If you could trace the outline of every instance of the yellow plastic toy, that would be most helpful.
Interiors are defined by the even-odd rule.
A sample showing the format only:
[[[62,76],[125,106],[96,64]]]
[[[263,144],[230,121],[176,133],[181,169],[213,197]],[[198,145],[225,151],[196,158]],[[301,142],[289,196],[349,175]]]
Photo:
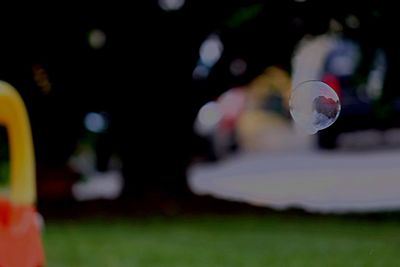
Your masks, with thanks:
[[[37,214],[35,207],[36,198],[35,167],[34,155],[30,124],[23,101],[15,89],[7,83],[0,81],[0,124],[4,125],[7,129],[10,146],[10,197],[0,196],[0,267],[37,267],[44,266],[44,255],[40,233],[40,227]]]

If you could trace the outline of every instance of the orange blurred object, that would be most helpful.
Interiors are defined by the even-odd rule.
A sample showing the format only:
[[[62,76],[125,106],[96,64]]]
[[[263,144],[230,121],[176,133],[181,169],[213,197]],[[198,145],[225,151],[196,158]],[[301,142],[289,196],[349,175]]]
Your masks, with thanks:
[[[40,234],[40,225],[37,212],[35,207],[36,195],[35,163],[30,125],[24,103],[18,93],[11,85],[0,81],[0,124],[4,125],[7,129],[10,146],[10,198],[0,197],[0,267],[37,267],[44,266],[44,254]]]

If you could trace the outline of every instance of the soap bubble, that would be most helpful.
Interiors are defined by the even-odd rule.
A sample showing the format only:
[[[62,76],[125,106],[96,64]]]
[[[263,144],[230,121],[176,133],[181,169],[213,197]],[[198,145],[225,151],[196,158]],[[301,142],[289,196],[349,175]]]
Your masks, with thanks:
[[[338,117],[341,109],[340,101],[335,91],[328,85],[320,81],[316,81],[307,81],[299,84],[293,91],[289,103],[291,116],[292,116],[296,125],[297,126],[310,134],[314,134],[320,130],[324,129],[332,125]]]

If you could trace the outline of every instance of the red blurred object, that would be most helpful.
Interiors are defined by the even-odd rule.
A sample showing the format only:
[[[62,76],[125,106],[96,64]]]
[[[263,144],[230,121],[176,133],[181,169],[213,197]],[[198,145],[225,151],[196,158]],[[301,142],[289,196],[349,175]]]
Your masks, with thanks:
[[[322,81],[327,84],[335,91],[339,98],[340,99],[341,99],[342,93],[340,82],[338,78],[335,75],[331,74],[328,73],[323,76]]]
[[[36,210],[33,206],[18,206],[13,204],[8,200],[4,199],[0,199],[0,267],[37,267],[44,266],[44,252],[42,246],[40,235],[40,227]]]
[[[222,116],[221,127],[228,129],[234,128],[239,117],[244,108],[246,95],[245,94],[244,89],[240,88],[234,88],[224,93],[219,97],[217,101],[221,111]]]

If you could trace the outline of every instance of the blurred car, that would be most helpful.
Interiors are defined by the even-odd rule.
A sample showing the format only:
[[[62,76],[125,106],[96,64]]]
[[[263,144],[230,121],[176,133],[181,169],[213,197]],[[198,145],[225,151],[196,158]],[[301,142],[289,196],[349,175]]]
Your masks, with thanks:
[[[387,61],[385,53],[382,49],[376,49],[373,55],[372,60],[368,61],[364,60],[365,55],[361,53],[360,47],[356,42],[343,38],[339,38],[336,42],[334,47],[326,56],[322,80],[333,88],[337,93],[341,102],[341,112],[336,122],[330,127],[317,133],[317,143],[319,148],[324,149],[335,149],[338,145],[338,138],[340,134],[345,133],[372,129],[382,131],[400,127],[400,99],[391,99],[385,102],[383,98],[387,66]],[[363,68],[367,68],[367,72],[365,76],[358,71]]]

